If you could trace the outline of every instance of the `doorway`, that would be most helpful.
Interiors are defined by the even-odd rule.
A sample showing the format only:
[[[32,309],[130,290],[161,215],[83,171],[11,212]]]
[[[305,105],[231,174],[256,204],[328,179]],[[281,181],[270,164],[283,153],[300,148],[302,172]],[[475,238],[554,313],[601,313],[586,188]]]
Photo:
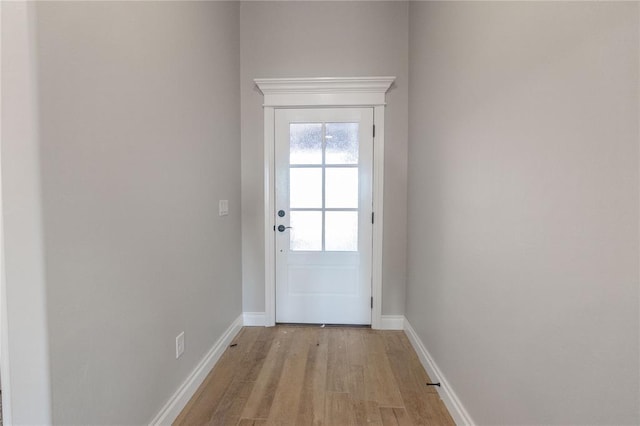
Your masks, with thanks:
[[[304,78],[262,78],[253,80],[263,96],[264,126],[264,229],[265,305],[264,320],[254,320],[267,326],[276,325],[276,238],[285,238],[275,229],[281,225],[288,226],[274,220],[279,218],[275,203],[276,182],[275,145],[275,136],[276,112],[289,109],[341,109],[369,109],[373,111],[372,139],[375,140],[372,149],[373,164],[372,169],[372,214],[372,241],[370,298],[369,302],[370,324],[373,329],[382,329],[382,252],[384,215],[383,206],[384,171],[385,97],[396,77],[385,76],[381,77],[332,77]],[[261,313],[257,313],[256,318],[260,317]]]
[[[373,108],[319,108],[315,109],[278,109],[275,113],[275,222],[276,322],[289,323],[352,324],[371,325],[371,281],[373,213]]]

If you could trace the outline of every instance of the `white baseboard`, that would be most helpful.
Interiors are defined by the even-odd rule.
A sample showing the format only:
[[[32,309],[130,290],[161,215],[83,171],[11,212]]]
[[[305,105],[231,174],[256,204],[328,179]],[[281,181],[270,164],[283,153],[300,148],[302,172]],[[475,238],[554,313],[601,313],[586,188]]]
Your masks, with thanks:
[[[411,343],[418,355],[424,367],[432,381],[441,383],[441,387],[437,388],[439,394],[457,425],[475,426],[474,422],[449,384],[447,380],[427,350],[420,338],[407,320],[405,319],[404,329]]]
[[[241,329],[243,325],[243,317],[241,314],[225,331],[191,373],[150,423],[150,425],[171,425],[183,409],[202,383],[233,339]]]
[[[405,317],[402,315],[381,315],[380,330],[403,330],[404,328]]]
[[[266,312],[243,312],[243,326],[265,326],[266,316]]]

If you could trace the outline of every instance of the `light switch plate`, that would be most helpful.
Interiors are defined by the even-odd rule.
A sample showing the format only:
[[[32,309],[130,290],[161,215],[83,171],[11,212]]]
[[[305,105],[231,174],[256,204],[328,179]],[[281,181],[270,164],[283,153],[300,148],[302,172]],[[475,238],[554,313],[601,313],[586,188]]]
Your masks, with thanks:
[[[219,200],[219,216],[224,216],[228,215],[228,200]]]
[[[176,338],[176,359],[177,359],[183,354],[185,347],[184,335],[184,331],[183,330]]]

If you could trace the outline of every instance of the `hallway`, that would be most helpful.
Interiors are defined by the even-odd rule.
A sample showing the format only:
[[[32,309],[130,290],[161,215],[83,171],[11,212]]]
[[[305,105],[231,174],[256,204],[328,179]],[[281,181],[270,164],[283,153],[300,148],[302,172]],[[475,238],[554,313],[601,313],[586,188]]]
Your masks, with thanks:
[[[303,425],[311,424],[338,425],[454,425],[453,421],[435,389],[425,386],[429,379],[410,343],[402,331],[378,331],[365,328],[278,326],[273,328],[246,327],[242,330],[177,419],[173,425],[244,425],[280,424]]]
[[[416,424],[503,425],[640,425],[640,1],[587,2],[311,1],[34,1],[1,1],[0,261],[2,420],[8,425],[322,424]],[[358,321],[283,316],[280,295],[290,299],[358,295]],[[305,117],[313,111],[367,109],[375,111],[351,117]],[[318,322],[370,324],[372,329],[292,326]],[[307,316],[321,304],[308,301],[291,305]],[[349,315],[356,312],[332,302],[323,305]],[[309,124],[313,137],[290,138]],[[428,386],[423,368],[443,388]],[[282,287],[291,278],[308,285]],[[305,116],[282,118],[300,109]]]

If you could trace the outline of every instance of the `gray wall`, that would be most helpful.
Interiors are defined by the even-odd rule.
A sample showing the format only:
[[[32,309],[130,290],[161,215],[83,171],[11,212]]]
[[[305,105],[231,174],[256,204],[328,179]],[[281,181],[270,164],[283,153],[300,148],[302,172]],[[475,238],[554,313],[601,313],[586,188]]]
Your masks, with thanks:
[[[246,312],[264,312],[264,265],[263,128],[262,94],[254,87],[253,78],[282,77],[316,77],[393,75],[397,77],[395,85],[387,95],[384,200],[385,227],[383,253],[383,291],[382,314],[404,314],[406,275],[406,188],[407,134],[408,2],[242,2],[241,7],[242,186],[243,215],[242,219],[243,307]]]
[[[144,424],[151,420],[228,326],[241,313],[239,87],[239,4],[234,2],[42,2],[37,8],[43,202],[54,423],[59,424]],[[175,336],[185,330],[187,350],[179,360],[175,360]],[[229,199],[230,216],[217,217],[218,199]]]
[[[37,90],[36,79],[35,18],[33,5],[25,2],[0,2],[2,18],[1,49],[2,55],[1,146],[2,196],[1,206],[4,238],[0,240],[0,257],[0,268],[2,315],[2,368],[3,410],[5,424],[32,424],[45,425],[51,423],[50,381],[46,318],[45,273],[44,268],[39,159]]]
[[[410,6],[409,244],[407,317],[475,421],[480,424],[638,424],[638,335],[638,217],[638,3],[428,3],[416,2]]]

